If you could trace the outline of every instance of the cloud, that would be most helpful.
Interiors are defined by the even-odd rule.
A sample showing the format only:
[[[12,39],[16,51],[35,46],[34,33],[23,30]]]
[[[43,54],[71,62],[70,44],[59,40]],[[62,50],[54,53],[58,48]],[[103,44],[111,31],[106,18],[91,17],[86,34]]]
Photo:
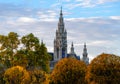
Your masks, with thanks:
[[[28,23],[26,22],[30,23],[34,23],[35,21],[35,19],[34,18],[24,17],[20,17],[20,19],[19,17],[17,21],[19,22]]]
[[[75,45],[75,49],[76,53],[82,57],[83,47],[85,41],[87,44],[88,52],[91,56],[89,57],[92,58],[96,56],[101,53],[106,52],[111,53],[111,52],[116,54],[120,54],[120,53],[115,52],[118,51],[120,48],[117,46],[120,40],[120,39],[118,39],[120,36],[119,34],[120,28],[119,29],[120,20],[116,20],[114,19],[108,18],[108,20],[106,20],[103,18],[87,18],[89,19],[83,18],[74,18],[70,19],[65,19],[65,28],[67,29],[68,35],[68,53],[70,50],[70,46],[72,41],[73,41]],[[57,24],[58,20],[54,21],[49,20],[45,21],[44,20],[42,21],[38,19],[26,17],[20,17],[15,20],[13,18],[12,20],[6,19],[2,25],[1,20],[0,22],[0,32],[2,32],[6,31],[6,33],[12,31],[16,32],[21,36],[25,35],[29,33],[34,33],[34,35],[38,37],[41,41],[43,39],[47,47],[49,52],[53,52],[53,41],[55,36],[55,32],[57,28]],[[116,23],[114,26],[114,22]],[[13,23],[15,24],[10,24]]]
[[[99,54],[104,52],[117,54],[120,55],[119,51],[120,49],[117,45],[119,45],[120,39],[119,40],[120,34],[119,35],[120,27],[120,16],[111,16],[107,18],[102,17],[98,17],[80,18],[64,18],[65,20],[65,28],[67,29],[68,37],[68,52],[70,51],[71,43],[72,42],[74,42],[75,48],[75,52],[82,57],[83,47],[85,41],[87,43],[88,53],[91,59],[98,55]],[[31,9],[15,6],[17,5],[12,5],[5,4],[7,5],[0,5],[0,11],[1,9],[0,18],[0,34],[6,34],[12,31],[16,32],[21,36],[31,33],[32,33],[36,36],[41,40],[44,40],[49,52],[53,52],[53,41],[55,37],[55,32],[57,28],[59,15],[58,10],[46,9]],[[70,14],[66,12],[66,15]],[[72,0],[71,1],[69,0],[68,2],[71,2]],[[83,0],[81,0],[82,3]],[[87,0],[89,1],[91,0]]]
[[[120,20],[120,16],[110,16],[111,19]]]
[[[75,1],[70,0],[72,1],[68,0],[69,1],[66,0],[62,2],[68,2],[65,4],[66,8],[72,9],[78,7],[86,7],[84,8],[89,7],[91,7],[89,8],[94,7],[100,5],[102,5],[106,3],[115,2],[120,1],[118,0],[73,0]],[[58,5],[57,4],[57,6],[58,6]]]

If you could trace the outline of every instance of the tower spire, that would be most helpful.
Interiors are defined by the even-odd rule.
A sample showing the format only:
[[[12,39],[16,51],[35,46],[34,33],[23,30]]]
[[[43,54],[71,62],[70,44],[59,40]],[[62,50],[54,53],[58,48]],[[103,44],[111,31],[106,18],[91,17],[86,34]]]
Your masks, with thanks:
[[[61,5],[60,16],[63,15],[62,12],[62,7]]]
[[[60,11],[60,15],[58,25],[58,30],[56,30],[56,37],[54,43],[54,60],[60,60],[62,58],[67,57],[67,32],[64,27],[64,20],[62,11],[62,7],[61,5]]]
[[[70,52],[73,56],[75,54],[74,50],[74,46],[72,41],[71,48],[71,52]]]
[[[86,43],[84,43],[83,54],[83,60],[88,66],[89,62],[88,53],[87,52]]]
[[[86,43],[84,43],[84,48],[86,48]]]

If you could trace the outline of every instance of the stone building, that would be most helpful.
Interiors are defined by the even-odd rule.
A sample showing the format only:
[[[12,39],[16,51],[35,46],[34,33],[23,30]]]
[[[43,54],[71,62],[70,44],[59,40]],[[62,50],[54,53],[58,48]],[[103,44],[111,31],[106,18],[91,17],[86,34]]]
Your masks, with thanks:
[[[66,31],[64,20],[62,11],[62,7],[61,7],[59,20],[58,25],[58,29],[56,30],[56,34],[53,44],[54,42],[54,52],[49,54],[53,55],[52,56],[52,60],[50,62],[50,66],[51,70],[52,70],[55,64],[61,59],[67,57],[72,57],[77,59],[80,60],[80,56],[77,56],[74,50],[74,46],[72,41],[71,48],[71,49],[70,53],[67,53],[67,45],[68,47],[67,42],[67,29]],[[83,59],[82,60],[87,64],[89,64],[89,58],[86,56],[88,55],[87,51],[86,44],[84,44],[83,55]]]

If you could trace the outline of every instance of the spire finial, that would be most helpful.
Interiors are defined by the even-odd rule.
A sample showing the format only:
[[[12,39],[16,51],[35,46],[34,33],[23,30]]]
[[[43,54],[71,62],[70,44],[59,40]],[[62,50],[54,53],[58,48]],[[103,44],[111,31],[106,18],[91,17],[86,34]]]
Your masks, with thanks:
[[[41,41],[41,44],[43,44],[43,38]]]
[[[86,47],[86,42],[84,42],[84,47]]]
[[[73,46],[73,41],[72,43],[72,48]]]
[[[62,7],[61,5],[60,15],[62,15]]]

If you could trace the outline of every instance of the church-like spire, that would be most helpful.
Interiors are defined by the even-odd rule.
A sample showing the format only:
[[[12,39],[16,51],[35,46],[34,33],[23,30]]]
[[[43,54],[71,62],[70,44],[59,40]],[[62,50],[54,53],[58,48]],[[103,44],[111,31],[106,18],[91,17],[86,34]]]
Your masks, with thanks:
[[[84,48],[86,48],[86,43],[84,43]]]
[[[62,13],[62,7],[61,5],[60,16],[64,15]]]
[[[87,57],[88,52],[87,54],[87,52],[86,43],[84,43],[83,55],[85,57]]]
[[[54,60],[60,60],[62,58],[67,57],[67,32],[64,27],[64,20],[62,11],[62,7],[61,6],[59,20],[58,25],[58,29],[56,31],[56,37],[54,43]]]
[[[88,65],[89,64],[89,60],[87,50],[86,43],[84,43],[83,54],[83,61]]]
[[[72,48],[73,46],[73,41],[72,43]]]
[[[61,8],[60,13],[59,24],[63,25],[64,21],[63,23],[63,16],[62,9],[62,5]]]
[[[44,40],[41,40],[41,44],[44,44],[43,41]]]
[[[75,54],[74,50],[74,46],[72,41],[71,48],[71,52],[69,53],[74,54]]]

